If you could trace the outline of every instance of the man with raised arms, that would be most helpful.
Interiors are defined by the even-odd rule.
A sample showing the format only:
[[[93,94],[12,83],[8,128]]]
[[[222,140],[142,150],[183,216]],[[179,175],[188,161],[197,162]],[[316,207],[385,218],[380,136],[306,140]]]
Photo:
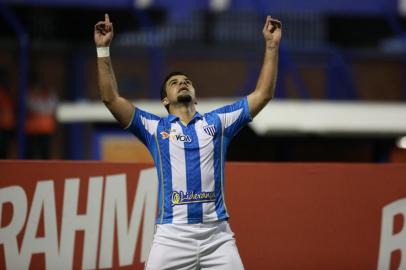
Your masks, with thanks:
[[[94,38],[97,49],[98,82],[102,101],[120,124],[140,139],[150,151],[156,166],[159,184],[158,197],[159,212],[156,221],[156,231],[145,269],[155,270],[172,269],[194,269],[233,270],[244,269],[235,242],[234,235],[227,221],[229,217],[224,199],[224,167],[226,151],[231,140],[241,128],[254,118],[273,97],[276,83],[278,59],[278,49],[282,34],[281,23],[277,20],[267,17],[262,31],[265,41],[265,53],[262,68],[255,89],[247,96],[233,103],[202,115],[196,111],[196,91],[191,80],[186,74],[179,72],[172,72],[164,79],[161,91],[161,101],[169,113],[167,117],[162,118],[137,108],[129,101],[120,95],[114,74],[109,52],[109,47],[113,37],[113,25],[106,13],[104,21],[97,22],[94,28]]]

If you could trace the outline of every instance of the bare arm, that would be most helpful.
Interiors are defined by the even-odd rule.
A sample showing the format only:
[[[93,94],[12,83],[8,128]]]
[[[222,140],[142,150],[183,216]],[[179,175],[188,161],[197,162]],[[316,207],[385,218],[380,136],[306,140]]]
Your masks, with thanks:
[[[119,95],[118,88],[113,69],[110,57],[98,57],[97,61],[98,75],[98,82],[101,99],[112,114],[122,126],[128,126],[131,122],[134,109],[134,105],[130,102]],[[96,24],[94,30],[94,36],[96,47],[108,47],[113,37],[113,27],[106,13],[104,21],[101,21]]]
[[[255,90],[248,96],[248,103],[250,112],[252,117],[255,117],[272,98],[273,98],[276,84],[278,64],[278,53],[279,45],[281,38],[282,34],[281,23],[277,20],[275,20],[268,16],[263,29],[263,33],[266,44],[264,58],[262,67],[257,83]]]

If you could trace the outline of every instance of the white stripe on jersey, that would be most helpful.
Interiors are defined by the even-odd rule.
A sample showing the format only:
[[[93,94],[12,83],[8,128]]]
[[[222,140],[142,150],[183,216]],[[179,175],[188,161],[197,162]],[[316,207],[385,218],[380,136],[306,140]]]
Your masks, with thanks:
[[[215,187],[214,174],[214,148],[213,137],[208,134],[203,130],[203,126],[208,126],[206,120],[200,120],[195,123],[195,128],[198,139],[199,146],[200,150],[200,162],[202,190],[204,192],[213,192]],[[208,203],[203,203],[203,222],[214,221],[218,219],[217,214],[215,207],[215,202]]]
[[[219,114],[218,115],[221,121],[224,128],[227,128],[233,124],[239,117],[243,111],[243,108],[240,109],[232,112]]]
[[[156,132],[159,121],[157,120],[148,119],[142,116],[140,117],[141,121],[146,130],[152,135]]]
[[[169,138],[169,147],[170,159],[172,175],[172,190],[174,191],[181,192],[179,191],[187,192],[186,166],[185,154],[184,147],[184,142],[183,142]],[[184,223],[188,218],[188,212],[187,203],[182,205],[175,205],[173,208],[173,218],[172,223]],[[177,133],[182,131],[182,127],[176,122],[171,124],[171,131],[176,129]]]

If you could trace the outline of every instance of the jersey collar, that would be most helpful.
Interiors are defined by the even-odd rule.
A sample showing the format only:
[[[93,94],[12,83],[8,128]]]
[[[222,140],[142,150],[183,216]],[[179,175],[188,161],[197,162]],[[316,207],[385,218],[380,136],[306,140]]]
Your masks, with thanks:
[[[169,122],[171,122],[171,123],[176,121],[179,120],[179,117],[175,115],[171,114],[169,114],[168,117]],[[198,112],[197,111],[193,117],[190,122],[196,121],[197,119],[201,119],[204,117]]]

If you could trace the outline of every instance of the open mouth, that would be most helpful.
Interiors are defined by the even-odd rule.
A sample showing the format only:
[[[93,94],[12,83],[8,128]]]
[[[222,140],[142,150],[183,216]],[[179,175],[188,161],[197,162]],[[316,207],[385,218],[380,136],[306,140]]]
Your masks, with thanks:
[[[183,91],[188,91],[190,90],[186,87],[183,87],[179,89],[178,92],[179,93]]]

